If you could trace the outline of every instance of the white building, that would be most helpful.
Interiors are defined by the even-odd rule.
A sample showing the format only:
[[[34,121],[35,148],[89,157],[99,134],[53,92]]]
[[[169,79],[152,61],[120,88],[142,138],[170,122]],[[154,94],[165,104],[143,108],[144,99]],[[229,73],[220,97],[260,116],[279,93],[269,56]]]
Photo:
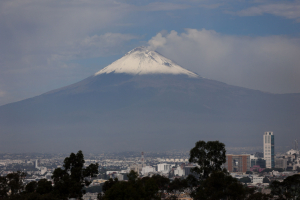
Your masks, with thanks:
[[[47,173],[47,168],[45,167],[39,167],[40,171],[41,170],[40,174],[43,175]]]
[[[163,164],[158,164],[157,167],[157,171],[160,172],[169,172],[171,168],[171,165],[166,163],[161,163]]]
[[[288,151],[287,150],[286,154],[291,155],[295,154],[299,154],[299,151],[292,149]]]
[[[266,168],[274,168],[275,166],[275,160],[274,141],[274,136],[273,132],[265,132],[263,136],[263,140],[264,156],[264,160],[266,160]]]
[[[177,169],[174,170],[174,175],[183,176],[185,175],[185,171],[184,171],[182,166],[178,166]]]
[[[109,175],[115,173],[115,174],[119,174],[121,172],[119,171],[106,171],[106,175]]]
[[[40,165],[40,160],[38,158],[35,162],[35,168],[39,169]]]
[[[151,172],[155,172],[155,168],[154,168],[150,166],[146,166],[142,168],[142,173],[141,171],[142,175],[143,175],[147,174]]]
[[[259,183],[263,183],[263,181],[264,177],[252,176],[252,183],[254,184]]]

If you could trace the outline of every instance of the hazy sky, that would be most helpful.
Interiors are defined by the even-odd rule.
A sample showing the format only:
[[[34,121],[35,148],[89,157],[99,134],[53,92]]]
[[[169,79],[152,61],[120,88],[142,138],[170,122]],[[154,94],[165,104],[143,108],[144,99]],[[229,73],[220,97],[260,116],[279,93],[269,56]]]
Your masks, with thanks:
[[[235,85],[277,93],[300,92],[300,1],[252,0],[175,0],[169,1],[141,0],[71,0],[0,0],[0,105],[31,97],[81,80],[91,75],[122,56],[128,51],[135,47],[143,45],[157,51],[186,68],[197,73],[201,76]]]

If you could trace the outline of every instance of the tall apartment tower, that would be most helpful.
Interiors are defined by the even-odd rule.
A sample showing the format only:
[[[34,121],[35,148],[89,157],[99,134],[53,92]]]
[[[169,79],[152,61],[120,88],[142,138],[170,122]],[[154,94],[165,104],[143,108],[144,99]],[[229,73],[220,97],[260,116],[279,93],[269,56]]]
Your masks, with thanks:
[[[275,161],[274,156],[275,158],[274,143],[274,136],[273,132],[267,131],[269,132],[265,132],[263,136],[263,142],[264,154],[264,158],[266,161],[266,168],[274,168],[275,166]]]

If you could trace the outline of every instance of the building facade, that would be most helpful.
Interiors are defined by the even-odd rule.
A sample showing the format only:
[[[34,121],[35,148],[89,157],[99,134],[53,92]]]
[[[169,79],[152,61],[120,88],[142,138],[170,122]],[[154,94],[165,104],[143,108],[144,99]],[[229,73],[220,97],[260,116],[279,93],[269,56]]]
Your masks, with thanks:
[[[264,156],[264,160],[266,160],[266,168],[274,168],[275,166],[275,159],[274,142],[274,136],[273,132],[268,131],[270,132],[265,132],[263,136],[263,142]]]
[[[157,165],[157,171],[160,172],[169,172],[172,166],[169,164],[165,163],[161,163]]]
[[[283,168],[281,169],[286,170],[287,166],[287,163],[288,159],[284,158],[276,158],[275,161],[275,168]]]
[[[260,158],[254,158],[256,159],[251,159],[251,167],[256,166],[260,166],[260,168],[266,168],[266,161],[264,159]]]
[[[251,166],[250,159],[250,155],[246,154],[242,155],[236,155],[228,154],[226,155],[226,159],[225,168],[230,172],[241,172],[245,173],[246,171],[250,171],[250,164]]]

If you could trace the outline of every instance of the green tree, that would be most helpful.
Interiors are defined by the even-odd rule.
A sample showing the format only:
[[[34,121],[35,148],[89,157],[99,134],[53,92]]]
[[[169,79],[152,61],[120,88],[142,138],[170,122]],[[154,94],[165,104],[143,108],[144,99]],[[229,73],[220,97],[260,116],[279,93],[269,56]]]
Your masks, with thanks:
[[[9,189],[8,182],[8,181],[6,177],[1,177],[0,175],[0,198],[4,198],[8,196]]]
[[[90,164],[88,167],[84,168],[84,162],[85,164],[84,157],[82,151],[79,150],[77,154],[71,153],[70,156],[65,158],[63,166],[63,169],[59,168],[54,170],[52,178],[54,182],[54,186],[53,191],[54,194],[62,199],[75,198],[82,199],[82,197],[85,192],[83,189],[84,186],[88,186],[91,182],[87,178],[95,177],[98,172],[98,164]]]
[[[193,169],[193,172],[196,173],[199,180],[191,179],[188,182],[192,191],[191,196],[193,199],[220,200],[218,199],[238,200],[247,198],[251,193],[254,193],[253,189],[249,189],[242,184],[237,179],[230,176],[226,169],[222,169],[222,165],[226,162],[226,154],[225,145],[217,141],[212,141],[206,142],[202,141],[198,141],[193,149],[191,149],[189,162],[199,165]],[[250,180],[247,178],[247,182]]]
[[[24,188],[23,180],[24,180],[26,176],[27,175],[23,172],[18,171],[18,172],[11,173],[6,176],[7,181],[7,185],[11,193],[11,196],[15,196],[13,195],[20,193]]]
[[[247,198],[247,200],[269,200],[273,198],[273,196],[269,194],[263,194],[260,192],[255,192],[254,194],[254,190],[253,192],[251,192]]]
[[[238,180],[241,182],[244,183],[251,183],[251,179],[248,177],[244,177]]]
[[[264,176],[263,183],[270,183],[270,182],[269,178],[265,177]]]
[[[179,179],[177,178],[173,180],[169,185],[168,190],[167,188],[168,193],[172,194],[171,195],[169,199],[177,199],[178,195],[179,194],[185,190],[185,189],[189,187],[188,179]]]
[[[195,191],[191,196],[195,199],[216,200],[222,199],[235,200],[239,200],[244,199],[248,196],[249,192],[248,188],[243,186],[236,178],[234,178],[227,173],[223,171],[213,171],[208,178],[207,178],[199,185]]]
[[[222,170],[221,166],[226,162],[226,157],[225,152],[226,154],[225,146],[224,144],[219,142],[220,141],[207,141],[209,142],[202,141],[198,141],[193,149],[191,149],[190,154],[189,162],[198,164],[198,167],[193,168],[192,171],[196,173],[199,177],[201,181],[202,180],[208,178],[211,173],[215,171],[220,171]]]
[[[267,173],[272,172],[274,170],[270,168],[267,168],[263,170],[262,173],[266,172]]]
[[[47,181],[47,179],[42,179],[40,180],[39,180],[37,184],[36,191],[37,193],[42,195],[51,193],[53,189],[52,184],[52,182],[51,181]]]
[[[111,177],[108,181],[104,182],[103,186],[102,187],[102,191],[105,192],[111,188],[111,187],[117,183],[118,183],[118,179],[117,178],[113,179]]]
[[[25,192],[28,193],[32,193],[36,191],[37,186],[37,182],[35,181],[33,181],[29,183],[25,186]]]
[[[143,179],[138,179],[138,175],[136,172],[132,171],[127,175],[129,180],[127,182],[123,181],[118,181],[117,179],[113,180],[111,179],[104,183],[103,188],[104,195],[99,194],[97,199],[114,200],[131,200],[139,199],[148,200],[161,199],[159,192],[158,194],[159,188],[159,187],[163,188],[167,185],[165,179],[160,176],[147,177],[141,178]]]
[[[161,190],[167,190],[168,187],[170,182],[170,179],[163,176],[156,174],[158,175],[153,175],[151,178],[154,180],[157,185],[160,191]]]
[[[300,199],[300,174],[295,174],[295,175],[287,177],[287,178],[282,181],[284,182],[274,181],[270,184],[271,192],[274,195],[278,196],[278,199]]]

